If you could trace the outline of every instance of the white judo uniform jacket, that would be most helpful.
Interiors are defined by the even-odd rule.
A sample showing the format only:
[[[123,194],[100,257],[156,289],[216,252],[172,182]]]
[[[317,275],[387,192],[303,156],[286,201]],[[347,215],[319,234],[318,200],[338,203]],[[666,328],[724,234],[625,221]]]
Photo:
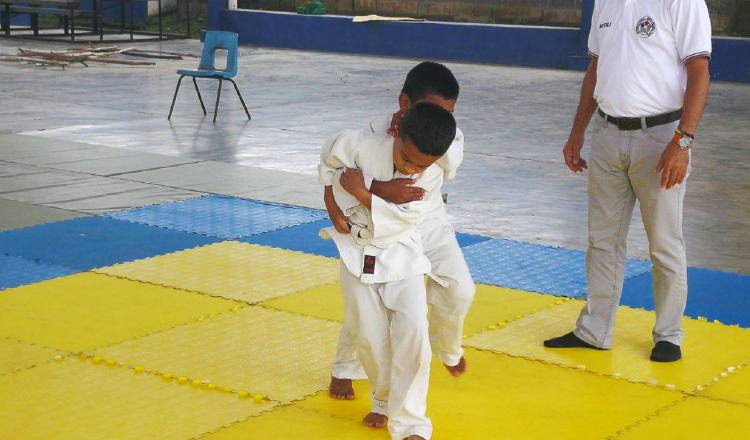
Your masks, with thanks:
[[[384,130],[380,136],[363,130],[344,130],[329,140],[322,149],[319,171],[320,184],[332,186],[335,200],[351,224],[351,234],[341,234],[332,227],[321,230],[321,236],[333,239],[348,270],[365,284],[384,283],[401,280],[414,275],[431,273],[431,266],[423,251],[418,226],[430,213],[445,213],[440,191],[445,173],[441,167],[434,164],[418,175],[404,175],[394,170],[392,139]],[[414,178],[416,186],[424,188],[425,199],[397,206],[372,194],[371,211],[340,186],[339,177],[345,168],[359,168],[366,177],[365,185],[369,187],[373,180],[386,181],[396,178]]]

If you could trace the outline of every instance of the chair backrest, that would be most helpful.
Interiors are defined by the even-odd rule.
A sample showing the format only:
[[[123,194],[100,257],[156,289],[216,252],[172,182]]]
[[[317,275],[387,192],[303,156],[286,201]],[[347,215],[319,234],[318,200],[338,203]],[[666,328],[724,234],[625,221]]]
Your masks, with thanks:
[[[226,68],[223,70],[233,77],[237,74],[238,62],[238,33],[219,31],[206,31],[199,68],[201,70],[221,70],[215,68],[215,53],[217,49],[223,49],[227,50]]]

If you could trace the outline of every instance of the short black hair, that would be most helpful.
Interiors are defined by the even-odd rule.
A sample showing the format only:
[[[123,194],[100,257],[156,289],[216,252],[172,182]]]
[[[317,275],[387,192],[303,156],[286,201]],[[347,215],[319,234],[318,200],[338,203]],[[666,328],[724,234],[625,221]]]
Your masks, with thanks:
[[[435,62],[425,61],[414,67],[407,75],[402,89],[402,93],[406,94],[412,102],[423,99],[429,95],[435,94],[445,99],[456,100],[459,94],[459,85],[453,73],[445,66]]]
[[[451,145],[456,135],[456,123],[452,114],[438,105],[424,102],[411,107],[406,114],[400,124],[399,135],[402,139],[409,139],[421,153],[432,156],[443,156]]]

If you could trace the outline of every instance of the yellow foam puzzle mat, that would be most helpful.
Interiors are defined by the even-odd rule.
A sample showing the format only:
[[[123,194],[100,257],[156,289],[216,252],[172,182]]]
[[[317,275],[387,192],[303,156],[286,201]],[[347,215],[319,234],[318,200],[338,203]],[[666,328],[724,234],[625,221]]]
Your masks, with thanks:
[[[667,407],[651,417],[620,431],[609,438],[621,440],[658,439],[745,439],[750,437],[750,407],[696,397],[687,397],[681,401]]]
[[[346,418],[340,417],[290,405],[276,408],[272,412],[249,418],[241,423],[237,423],[201,437],[201,440],[246,440],[260,438],[266,439],[321,440],[390,440],[386,430],[370,429],[363,429],[359,423]]]
[[[464,326],[464,332],[467,336],[484,331],[502,327],[515,320],[549,307],[566,302],[568,299],[510,289],[484,285],[477,285],[476,295]],[[339,322],[343,321],[343,304],[341,294],[340,285],[332,284],[317,287],[263,302],[262,306]]]
[[[61,361],[9,375],[0,376],[0,400],[2,407],[0,414],[0,439],[76,440],[89,439],[143,440],[148,439],[173,440],[185,440],[271,409],[275,403],[266,401],[258,403],[229,393],[220,393],[164,380],[155,375],[135,372],[129,369],[116,366],[96,365],[91,362],[74,357],[66,357]]]
[[[596,439],[603,438],[682,398],[681,393],[610,378],[588,374],[547,364],[493,353],[467,349],[466,356],[468,367],[467,373],[459,378],[451,377],[439,362],[433,362],[427,408],[434,427],[434,439]],[[351,421],[352,438],[370,430],[359,423],[370,408],[369,387],[367,381],[355,381],[356,400],[352,401],[333,400],[324,391],[292,406]],[[272,418],[275,411],[247,421],[248,424],[257,424],[264,418]],[[275,434],[279,431],[268,431],[270,438],[284,438]],[[380,438],[388,439],[384,433]]]
[[[92,273],[77,274],[7,290],[0,297],[0,335],[19,340],[73,352],[87,350],[141,336],[193,321],[205,315],[231,310],[237,303],[219,298]]]
[[[56,359],[60,359],[65,353],[51,348],[46,347],[14,340],[8,338],[0,337],[0,375],[10,373],[24,369],[31,368],[43,364],[52,362]]]
[[[708,384],[729,367],[739,365],[750,358],[750,330],[686,318],[682,322],[687,336],[682,346],[684,359],[673,363],[650,362],[649,357],[653,344],[651,333],[655,318],[652,311],[619,307],[614,333],[613,349],[604,351],[580,348],[570,349],[550,349],[543,347],[543,340],[562,335],[573,329],[580,310],[584,303],[580,301],[570,301],[525,317],[502,328],[474,335],[463,342],[469,346],[553,363],[573,368],[671,389],[693,392]]]
[[[736,366],[730,367],[716,375],[712,380],[711,383],[697,394],[712,398],[719,399],[746,405],[750,408],[750,367],[747,363]]]
[[[334,259],[234,241],[226,241],[188,250],[99,269],[96,272],[233,299],[254,303],[320,285],[337,282],[340,264]]]
[[[275,298],[262,302],[261,305],[265,307],[277,310],[281,310],[331,321],[343,322],[344,316],[342,295],[340,285],[336,283],[316,287],[284,296]]]
[[[336,342],[341,324],[254,306],[248,306],[197,322],[105,348],[92,353],[100,359],[121,363],[131,368],[141,368],[168,376],[172,380],[212,384],[218,389],[227,389],[239,393],[246,393],[281,402],[296,400],[325,388],[330,380],[331,363],[334,358]]]
[[[567,301],[569,299],[518,290],[478,284],[474,300],[464,325],[464,333],[468,336],[484,331],[503,327],[509,323],[525,316]]]

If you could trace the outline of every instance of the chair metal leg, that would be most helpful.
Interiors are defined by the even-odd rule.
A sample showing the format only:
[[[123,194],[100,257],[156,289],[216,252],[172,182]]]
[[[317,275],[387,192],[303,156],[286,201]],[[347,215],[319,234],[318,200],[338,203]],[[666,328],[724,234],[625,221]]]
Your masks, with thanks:
[[[94,0],[94,4],[96,5],[96,12],[99,34],[99,40],[103,42],[103,25],[104,27],[102,12],[102,0]]]
[[[219,102],[220,100],[221,90],[223,82],[221,78],[219,78],[219,85],[217,91],[217,96],[215,106],[215,110],[213,120],[213,122],[215,125],[218,112]]]
[[[120,3],[120,32],[121,34],[125,33],[125,4],[123,0],[121,0]]]
[[[4,6],[4,13],[2,19],[2,25],[4,32],[5,36],[10,36],[10,26],[11,28],[10,19],[10,3],[5,3]]]
[[[174,94],[173,99],[168,117],[168,120],[170,120],[172,114],[176,99],[180,86],[181,82],[185,75],[181,75],[178,81],[176,89]]]
[[[130,41],[134,41],[134,17],[133,19],[134,11],[134,6],[133,4],[135,0],[130,0],[128,1],[129,7],[129,21]]]
[[[232,83],[241,102],[248,118],[250,120],[252,119],[244,100],[237,85],[234,80],[230,79],[228,80],[232,82]]]
[[[192,80],[194,84],[201,106],[204,116],[207,115],[207,112],[203,102],[202,99],[197,83],[196,78],[192,76]]]
[[[158,26],[159,40],[163,40],[163,30],[162,9],[162,0],[157,0],[158,12]]]

